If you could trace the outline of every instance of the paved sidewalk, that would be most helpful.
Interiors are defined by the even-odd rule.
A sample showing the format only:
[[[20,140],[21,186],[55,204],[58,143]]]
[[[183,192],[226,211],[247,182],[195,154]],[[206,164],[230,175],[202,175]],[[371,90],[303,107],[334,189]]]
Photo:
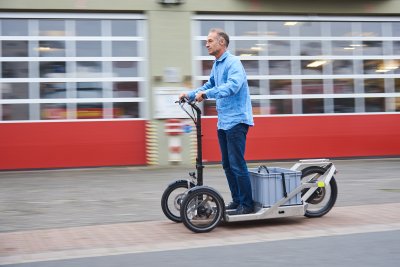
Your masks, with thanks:
[[[304,217],[296,217],[255,222],[225,224],[210,233],[197,235],[190,232],[181,224],[177,224],[167,221],[161,210],[160,198],[168,183],[178,179],[186,179],[191,167],[178,166],[166,168],[132,167],[0,172],[0,264],[30,262],[48,260],[154,251],[248,243],[298,238],[396,230],[400,230],[400,158],[386,159],[348,160],[334,160],[338,173],[336,177],[338,183],[339,193],[336,205],[327,216],[311,220]],[[205,171],[205,183],[215,188],[229,201],[229,194],[223,171],[220,166],[206,166]],[[290,167],[293,162],[268,162],[263,164],[270,166]]]
[[[0,172],[0,232],[71,227],[101,224],[163,220],[165,219],[160,206],[161,195],[169,183],[178,179],[187,179],[189,171],[193,171],[192,167],[177,166],[168,168],[130,167],[56,170],[8,172]],[[342,206],[389,203],[400,203],[400,157],[391,159],[343,160],[333,160],[339,172],[336,176],[339,190],[339,194],[336,206]],[[219,165],[205,167],[205,184],[212,186],[220,192],[226,201],[230,200],[227,183],[223,171]],[[254,166],[264,164],[271,166],[291,167],[294,162],[268,162],[249,165]]]
[[[183,225],[164,220],[160,221],[112,224],[69,228],[0,233],[0,240],[8,240],[0,243],[0,264],[7,264],[88,257],[171,250],[261,242],[327,236],[344,235],[349,234],[400,230],[400,202],[391,204],[385,204],[339,207],[334,209],[325,217],[313,219],[308,219],[304,217],[298,217],[266,220],[254,222],[236,223],[225,224],[216,228],[212,232],[203,234],[194,234],[186,229]]]

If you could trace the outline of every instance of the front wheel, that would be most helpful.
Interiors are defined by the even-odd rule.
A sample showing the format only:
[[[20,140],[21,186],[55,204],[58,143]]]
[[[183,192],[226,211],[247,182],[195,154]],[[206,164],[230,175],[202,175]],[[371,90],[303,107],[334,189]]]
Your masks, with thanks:
[[[219,224],[223,217],[225,205],[223,200],[219,193],[213,189],[208,187],[200,186],[202,187],[196,187],[190,190],[187,195],[184,199],[181,208],[181,217],[184,224],[188,229],[196,233],[203,233],[208,232],[212,230]]]
[[[182,220],[180,216],[180,212],[182,201],[187,191],[191,188],[195,186],[194,184],[185,180],[178,180],[168,186],[165,190],[162,196],[161,201],[161,206],[163,212],[167,218],[174,222],[181,222]]]
[[[305,200],[308,204],[305,214],[306,217],[312,218],[316,217],[320,217],[326,214],[331,210],[334,205],[336,201],[338,192],[336,180],[333,176],[329,183],[322,187],[317,188],[313,194],[306,200]],[[317,166],[312,166],[306,168],[302,170],[301,182],[314,182],[318,180],[318,178],[326,172],[324,168]],[[301,192],[301,196],[303,196],[309,189],[305,189]]]

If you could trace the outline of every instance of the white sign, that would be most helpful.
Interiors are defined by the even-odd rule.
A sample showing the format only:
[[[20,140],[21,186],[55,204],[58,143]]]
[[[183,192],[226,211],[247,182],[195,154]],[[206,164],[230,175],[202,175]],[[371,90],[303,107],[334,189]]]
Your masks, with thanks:
[[[189,91],[189,88],[179,87],[158,87],[154,89],[155,103],[155,118],[159,119],[178,118],[188,118],[188,116],[181,108],[177,102],[179,95],[183,92]],[[186,106],[190,110],[190,106]]]

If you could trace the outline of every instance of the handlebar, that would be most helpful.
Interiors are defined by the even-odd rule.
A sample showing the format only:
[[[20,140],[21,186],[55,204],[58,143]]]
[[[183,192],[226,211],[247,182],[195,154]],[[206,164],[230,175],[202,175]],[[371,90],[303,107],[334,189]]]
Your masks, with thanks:
[[[183,97],[174,103],[178,103],[179,105],[185,113],[187,113],[189,117],[193,120],[193,121],[197,126],[198,121],[201,117],[201,109],[198,107],[197,102],[198,101],[190,101],[187,97]],[[185,103],[191,106],[193,115],[192,116],[184,106]],[[196,112],[196,115],[193,111],[193,108]]]
[[[194,123],[196,127],[197,147],[196,169],[197,171],[197,185],[202,187],[203,183],[203,169],[204,167],[202,161],[202,141],[201,118],[201,111],[199,107],[198,106],[196,101],[190,101],[187,97],[183,97],[176,101],[184,112],[191,118]],[[184,107],[185,103],[189,105],[190,105],[192,113],[191,115],[188,110],[188,109]]]
[[[175,102],[175,103],[179,103],[182,107],[183,105],[183,104],[187,103],[188,104],[196,110],[196,111],[201,112],[201,111],[197,104],[198,102],[195,100],[191,101],[186,97],[182,97],[182,98]]]

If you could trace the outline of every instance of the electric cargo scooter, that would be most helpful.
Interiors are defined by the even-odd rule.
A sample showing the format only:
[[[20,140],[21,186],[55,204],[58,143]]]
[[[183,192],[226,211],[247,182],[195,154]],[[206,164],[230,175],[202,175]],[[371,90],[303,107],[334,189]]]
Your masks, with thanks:
[[[197,233],[211,232],[221,221],[230,222],[260,220],[293,216],[320,217],[328,213],[336,202],[338,190],[334,176],[336,169],[333,163],[328,159],[320,159],[300,160],[289,169],[263,166],[253,169],[248,169],[252,185],[252,189],[255,212],[250,214],[236,215],[230,214],[231,210],[226,210],[223,198],[216,190],[203,184],[202,140],[201,119],[201,111],[196,102],[183,98],[177,102],[193,121],[196,127],[197,145],[196,172],[189,172],[190,179],[184,180],[177,180],[168,185],[161,198],[161,205],[163,212],[168,219],[175,222],[182,222],[190,230]]]

